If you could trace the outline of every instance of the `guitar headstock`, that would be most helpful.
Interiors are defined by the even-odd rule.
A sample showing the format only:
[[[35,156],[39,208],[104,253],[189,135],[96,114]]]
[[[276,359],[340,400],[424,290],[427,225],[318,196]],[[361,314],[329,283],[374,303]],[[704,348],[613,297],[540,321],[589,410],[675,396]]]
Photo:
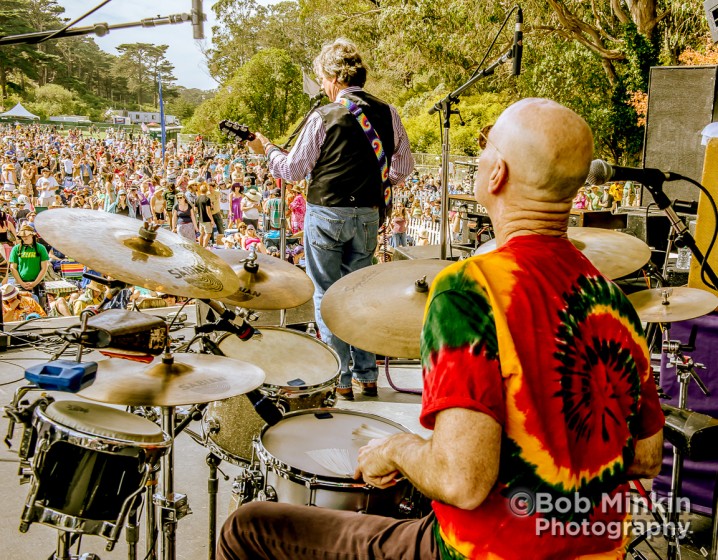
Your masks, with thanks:
[[[255,134],[251,132],[247,126],[228,120],[222,120],[219,124],[219,129],[230,136],[239,140],[247,140],[251,141],[255,139]]]

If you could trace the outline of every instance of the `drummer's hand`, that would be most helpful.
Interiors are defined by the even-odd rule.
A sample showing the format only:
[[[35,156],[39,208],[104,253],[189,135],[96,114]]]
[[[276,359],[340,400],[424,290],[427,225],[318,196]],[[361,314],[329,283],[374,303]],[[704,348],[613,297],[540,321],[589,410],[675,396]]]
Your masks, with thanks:
[[[358,455],[358,466],[353,477],[356,479],[362,478],[367,484],[381,489],[390,487],[395,485],[400,474],[395,465],[386,457],[387,445],[389,438],[379,439],[370,440],[368,444],[360,449]]]

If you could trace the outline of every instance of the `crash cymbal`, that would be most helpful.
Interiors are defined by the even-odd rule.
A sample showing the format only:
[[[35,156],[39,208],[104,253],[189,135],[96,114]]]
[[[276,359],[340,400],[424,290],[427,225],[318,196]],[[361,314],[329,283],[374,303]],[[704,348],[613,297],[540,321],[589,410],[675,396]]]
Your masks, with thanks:
[[[568,227],[568,238],[577,249],[581,251],[602,274],[610,279],[616,279],[627,275],[639,269],[649,261],[651,256],[650,247],[640,239],[618,231],[598,228],[580,227]],[[496,248],[495,238],[483,244],[473,254],[484,254]]]
[[[162,228],[156,231],[156,238],[153,242],[140,236],[141,220],[95,210],[63,208],[40,213],[35,222],[37,230],[44,239],[65,254],[92,269],[128,283],[164,293],[195,298],[217,298],[237,292],[239,283],[231,268],[219,258],[197,244],[188,241],[180,236]]]
[[[311,280],[303,270],[281,259],[263,254],[256,254],[257,271],[251,271],[251,266],[246,266],[251,252],[242,250],[230,249],[210,249],[213,253],[231,266],[239,281],[239,289],[232,294],[219,299],[224,303],[259,310],[274,310],[294,308],[305,303],[312,298],[314,291],[314,286]]]
[[[429,287],[438,273],[453,261],[428,259],[424,260],[406,260],[389,262],[363,268],[344,277],[331,286],[324,295],[321,307],[321,315],[329,330],[344,341],[358,348],[390,357],[420,358],[420,336]],[[425,285],[417,287],[416,283],[423,280]]]
[[[665,288],[657,288],[636,292],[627,296],[635,308],[641,321],[649,323],[666,323],[687,320],[705,315],[718,308],[718,297],[712,293],[701,289],[686,287],[669,287]]]
[[[174,406],[204,403],[228,398],[246,393],[258,387],[264,382],[265,374],[260,368],[249,363],[221,356],[185,353],[173,355],[174,363],[164,364],[161,355],[148,364],[117,358],[98,361],[98,369],[94,383],[78,394],[88,399],[105,403],[139,406]]]

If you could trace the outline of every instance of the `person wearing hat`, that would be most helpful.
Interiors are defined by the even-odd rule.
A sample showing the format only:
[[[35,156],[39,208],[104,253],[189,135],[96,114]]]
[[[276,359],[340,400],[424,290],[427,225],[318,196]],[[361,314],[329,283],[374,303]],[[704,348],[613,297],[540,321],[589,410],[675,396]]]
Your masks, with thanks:
[[[256,188],[249,188],[246,192],[244,197],[241,202],[242,218],[245,224],[255,226],[253,227],[258,228],[261,209],[262,195]]]
[[[18,290],[17,286],[10,284],[4,284],[0,290],[2,294],[2,304],[3,322],[21,321],[27,319],[28,315],[34,313],[42,317],[46,316],[45,311],[29,293]]]
[[[97,307],[103,303],[105,296],[105,287],[94,280],[91,280],[87,285],[84,293],[77,298],[72,305],[72,314],[78,316],[83,311],[89,307]]]
[[[9,255],[10,271],[16,284],[22,288],[31,292],[37,296],[41,305],[45,306],[45,292],[43,280],[50,263],[48,253],[45,247],[37,241],[37,234],[34,228],[28,223],[24,223],[19,229],[17,235],[19,243],[14,246]]]
[[[215,225],[212,209],[211,200],[208,194],[208,189],[207,184],[203,182],[200,186],[199,193],[195,205],[197,213],[197,221],[199,224],[199,242],[202,247],[207,246]]]
[[[36,183],[36,187],[38,192],[38,205],[40,206],[49,207],[52,202],[54,201],[56,192],[59,187],[59,184],[54,176],[51,175],[50,169],[46,167],[42,169],[41,174]]]
[[[135,217],[135,213],[134,209],[128,200],[127,191],[122,187],[117,193],[117,199],[108,208],[107,212],[131,217]]]

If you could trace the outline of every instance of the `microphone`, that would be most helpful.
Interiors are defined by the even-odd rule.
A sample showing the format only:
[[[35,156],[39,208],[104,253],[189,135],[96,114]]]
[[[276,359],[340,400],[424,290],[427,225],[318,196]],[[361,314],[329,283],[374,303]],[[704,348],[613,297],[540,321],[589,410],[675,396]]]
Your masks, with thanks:
[[[270,426],[277,424],[283,417],[283,412],[269,397],[258,390],[254,389],[245,394],[259,416]],[[223,356],[225,355],[214,341],[205,339],[204,343],[207,349],[213,354]]]
[[[629,167],[613,166],[603,160],[597,159],[592,161],[586,181],[587,184],[596,185],[601,185],[611,181],[634,181],[646,186],[659,186],[668,181],[673,181],[680,180],[681,176],[675,173],[662,171],[654,168],[635,168]]]
[[[523,48],[522,40],[523,34],[522,30],[523,22],[523,13],[520,7],[517,9],[516,19],[514,41],[512,50],[513,66],[512,76],[519,76],[521,69],[522,52]]]
[[[203,12],[203,5],[202,0],[192,0],[191,20],[193,28],[193,38],[196,40],[205,38],[204,33],[204,25],[205,15]]]
[[[254,389],[245,394],[257,413],[269,426],[273,426],[279,422],[283,417],[282,411],[269,397],[258,390]]]
[[[194,328],[198,332],[212,332],[212,329],[217,330],[224,330],[234,334],[244,342],[255,336],[261,339],[262,334],[244,319],[218,302],[208,299],[201,300],[220,316],[219,325],[214,325],[210,324]]]

